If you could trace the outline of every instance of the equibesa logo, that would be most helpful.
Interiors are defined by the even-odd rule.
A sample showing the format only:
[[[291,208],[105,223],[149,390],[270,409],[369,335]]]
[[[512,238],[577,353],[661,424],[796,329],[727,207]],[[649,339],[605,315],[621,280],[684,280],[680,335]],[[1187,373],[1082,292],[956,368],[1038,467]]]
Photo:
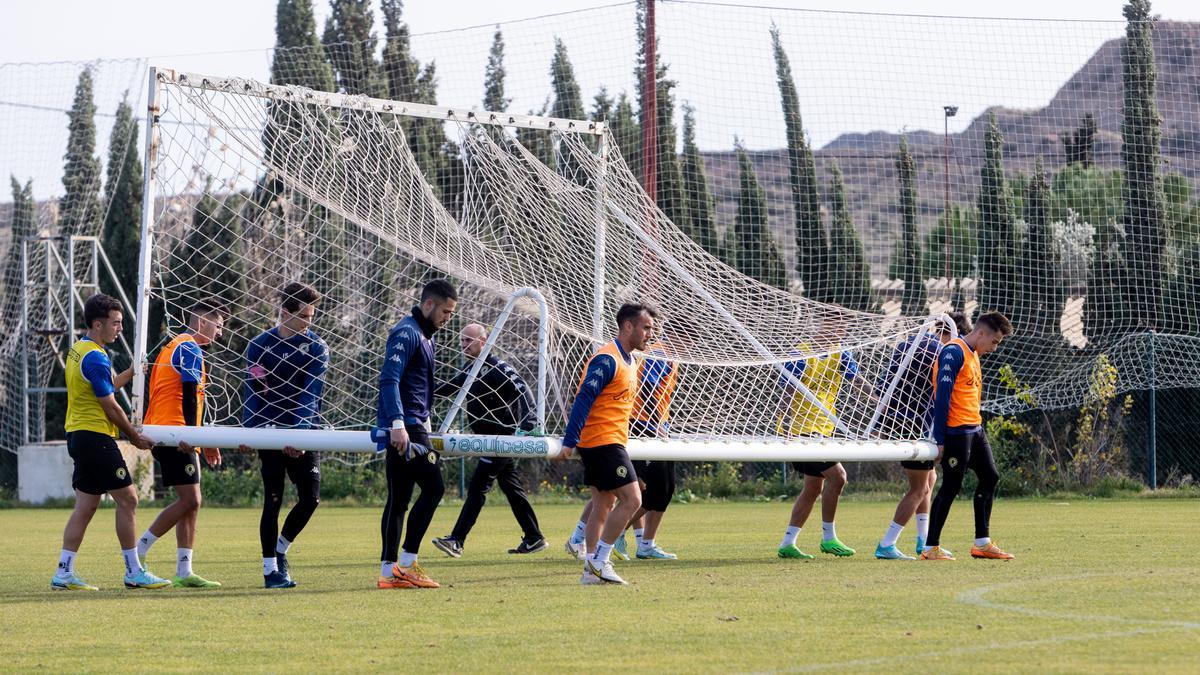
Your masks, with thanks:
[[[545,456],[549,450],[549,444],[543,439],[510,438],[479,436],[463,436],[447,435],[431,439],[433,448],[439,451],[467,455],[497,454],[503,456],[518,456],[522,455]]]

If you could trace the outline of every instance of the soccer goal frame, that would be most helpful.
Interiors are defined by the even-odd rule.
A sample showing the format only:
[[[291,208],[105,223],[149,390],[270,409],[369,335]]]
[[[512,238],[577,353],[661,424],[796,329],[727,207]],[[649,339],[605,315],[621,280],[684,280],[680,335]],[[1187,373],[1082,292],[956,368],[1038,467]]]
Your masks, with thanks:
[[[931,329],[937,317],[926,320],[876,408],[868,428],[856,434],[826,406],[659,242],[655,235],[638,225],[613,199],[606,198],[606,168],[601,169],[597,186],[599,196],[594,203],[592,340],[601,343],[607,319],[604,315],[607,218],[614,217],[676,274],[772,367],[788,385],[824,415],[844,437],[803,439],[776,437],[717,438],[686,437],[630,439],[628,447],[632,459],[712,461],[716,460],[757,461],[822,460],[875,461],[934,458],[937,449],[927,439],[883,440],[870,438],[906,369],[910,366],[921,336]],[[163,92],[169,86],[397,116],[594,136],[602,168],[607,166],[610,149],[606,125],[602,122],[473,110],[306,90],[298,87],[272,85],[239,78],[209,76],[153,67],[149,69],[145,145],[144,199],[136,301],[138,322],[134,344],[133,419],[140,422],[144,412],[153,255],[156,232],[155,203]],[[509,297],[480,355],[471,363],[466,382],[433,437],[435,448],[447,454],[553,458],[561,452],[561,439],[547,436],[484,436],[449,432],[481,367],[518,300],[530,300],[538,305],[538,369],[535,399],[538,429],[546,429],[549,312],[545,298],[536,288],[520,288]],[[195,446],[281,449],[288,446],[303,450],[364,452],[377,450],[381,431],[254,429],[232,426],[171,427],[145,426],[142,431],[157,443],[171,446],[183,441]]]

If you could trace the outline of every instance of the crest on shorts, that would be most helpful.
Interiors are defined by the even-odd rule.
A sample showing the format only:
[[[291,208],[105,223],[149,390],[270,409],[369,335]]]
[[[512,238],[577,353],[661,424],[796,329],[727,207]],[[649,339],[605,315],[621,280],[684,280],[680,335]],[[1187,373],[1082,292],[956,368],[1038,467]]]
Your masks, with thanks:
[[[628,472],[627,468],[624,466],[619,466],[616,468],[616,472],[619,477],[623,478],[627,476]]]
[[[431,464],[436,464],[438,457],[436,453],[431,451],[426,454],[427,461]]]
[[[121,467],[116,470],[115,474],[118,479],[124,480],[127,476],[127,472],[125,468]]]
[[[958,463],[958,459],[953,457],[951,457],[948,461],[949,466],[952,468],[956,467]]]
[[[185,473],[190,476],[195,475],[195,465],[190,463],[184,467]]]

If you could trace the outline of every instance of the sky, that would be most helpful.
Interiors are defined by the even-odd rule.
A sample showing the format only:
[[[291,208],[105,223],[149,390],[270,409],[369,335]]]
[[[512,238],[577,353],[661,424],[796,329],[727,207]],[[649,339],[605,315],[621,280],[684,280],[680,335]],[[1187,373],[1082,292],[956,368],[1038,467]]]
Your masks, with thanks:
[[[1041,108],[1103,42],[1123,34],[1122,0],[1010,0],[1006,3],[924,0],[887,3],[862,0],[706,4],[659,1],[660,50],[678,84],[673,96],[696,107],[698,142],[704,150],[729,150],[736,139],[752,150],[782,147],[784,138],[768,30],[772,23],[779,27],[801,92],[805,126],[817,148],[846,132],[942,130],[944,103],[962,107],[950,130],[959,131],[990,106]],[[136,103],[144,97],[146,63],[206,74],[267,78],[274,35],[274,0],[73,0],[36,2],[6,2],[0,18],[0,148],[0,179],[10,173],[34,178],[38,196],[53,193],[66,135],[61,110],[69,106],[79,64],[70,62],[126,58],[101,64],[96,71],[99,145],[107,143],[105,120],[127,89]],[[566,43],[586,102],[604,85],[611,93],[632,92],[635,40],[630,3],[605,4],[604,0],[558,0],[549,12],[542,3],[498,3],[491,0],[408,0],[404,8],[417,58],[438,63],[439,103],[476,108],[482,95],[483,68],[495,23],[506,35],[511,111],[538,110],[549,91],[548,67],[556,36]],[[1153,11],[1168,20],[1200,20],[1200,2],[1157,0]],[[319,28],[328,12],[327,2],[315,0]]]

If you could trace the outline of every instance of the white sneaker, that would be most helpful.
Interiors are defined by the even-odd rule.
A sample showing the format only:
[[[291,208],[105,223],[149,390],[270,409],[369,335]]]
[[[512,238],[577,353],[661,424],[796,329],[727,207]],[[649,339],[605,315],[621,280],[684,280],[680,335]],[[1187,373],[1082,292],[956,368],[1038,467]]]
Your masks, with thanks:
[[[625,585],[625,580],[615,573],[613,566],[611,561],[606,561],[598,567],[595,562],[589,558],[584,565],[585,573],[590,573],[599,578],[603,583]]]
[[[568,539],[565,543],[565,550],[574,558],[581,562],[585,561],[586,555],[585,544],[576,544]]]
[[[585,568],[580,578],[580,585],[598,585],[606,583],[602,579],[594,574],[585,566]]]

